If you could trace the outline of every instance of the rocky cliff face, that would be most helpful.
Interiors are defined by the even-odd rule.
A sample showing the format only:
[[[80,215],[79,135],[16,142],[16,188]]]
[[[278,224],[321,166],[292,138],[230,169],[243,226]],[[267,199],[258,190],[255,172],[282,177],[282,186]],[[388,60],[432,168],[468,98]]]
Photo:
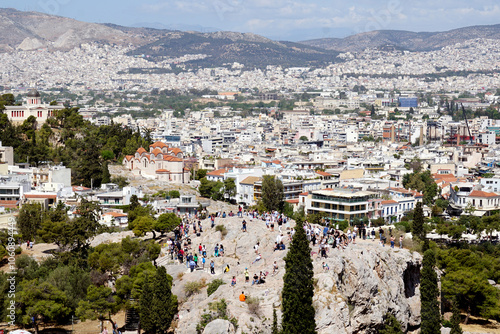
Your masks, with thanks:
[[[206,231],[199,237],[191,239],[195,249],[199,243],[205,244],[209,253],[213,253],[213,245],[222,243],[227,252],[224,257],[214,258],[209,255],[206,267],[213,258],[216,264],[216,275],[210,275],[208,269],[189,272],[185,265],[174,264],[168,257],[160,258],[157,262],[166,266],[168,273],[174,277],[173,291],[182,302],[176,333],[196,333],[196,326],[200,321],[202,314],[208,312],[209,303],[223,299],[227,301],[229,315],[238,319],[238,327],[236,333],[271,333],[273,308],[276,308],[280,319],[281,294],[283,283],[285,250],[273,252],[272,248],[278,232],[271,232],[266,229],[264,222],[255,220],[248,224],[248,233],[241,233],[241,218],[219,219],[218,224],[223,224],[228,230],[226,237],[222,240],[220,232]],[[316,321],[318,333],[376,333],[384,321],[384,317],[387,312],[393,313],[405,329],[412,331],[420,325],[420,312],[419,271],[422,257],[417,253],[380,246],[377,242],[362,241],[355,245],[351,245],[345,250],[330,250],[327,259],[318,259],[314,253],[315,287],[314,306],[316,310]],[[208,283],[215,278],[222,278],[227,284],[221,286],[215,293],[208,297],[205,289],[187,299],[182,289],[187,282],[204,280]],[[251,276],[261,271],[269,273],[265,284],[253,285],[244,283],[244,271],[247,266]],[[238,297],[242,291],[248,296],[260,298],[259,312],[252,313],[247,304],[239,301]],[[262,260],[252,264],[255,257],[253,246],[259,241]],[[272,266],[276,260],[280,269],[277,275],[272,276]],[[233,275],[237,277],[236,287],[231,287],[230,282]],[[231,269],[229,273],[223,274],[222,269],[228,263]],[[322,262],[326,262],[330,269],[326,271],[322,269]],[[232,327],[225,322],[226,330],[233,331]],[[212,334],[214,325],[207,328]],[[209,227],[209,221],[204,224]]]

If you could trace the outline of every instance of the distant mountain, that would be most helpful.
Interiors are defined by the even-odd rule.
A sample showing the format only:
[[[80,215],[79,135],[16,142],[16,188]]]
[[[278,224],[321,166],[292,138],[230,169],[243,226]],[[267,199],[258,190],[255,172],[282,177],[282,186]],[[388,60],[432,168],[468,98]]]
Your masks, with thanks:
[[[35,12],[25,12],[12,9],[0,9],[0,52],[8,52],[16,49],[27,50],[34,50],[43,48],[59,50],[68,50],[83,43],[92,42],[101,42],[111,44],[118,44],[127,45],[130,43],[137,45],[141,45],[150,42],[149,38],[133,30],[129,31],[118,30],[108,26],[100,24],[83,22],[67,18]]]
[[[250,66],[262,67],[268,65],[304,66],[325,64],[336,61],[337,52],[330,51],[291,42],[277,42],[255,34],[230,32],[201,33],[195,32],[178,32],[172,32],[152,43],[140,47],[130,52],[129,55],[147,55],[153,59],[160,59],[165,56],[178,57],[188,54],[205,54],[209,57],[189,63],[198,66],[219,66],[236,62]]]
[[[139,27],[126,27],[113,24],[104,24],[88,23],[58,16],[34,12],[25,12],[12,9],[0,9],[0,52],[9,52],[17,49],[26,50],[48,49],[53,50],[69,50],[84,43],[97,42],[105,44],[132,45],[136,47],[129,55],[148,55],[150,60],[156,60],[165,57],[179,57],[188,54],[207,54],[208,58],[189,62],[194,66],[219,66],[226,63],[238,62],[250,66],[282,65],[295,66],[322,64],[334,62],[338,52],[326,50],[290,42],[276,42],[258,35],[232,32],[215,32],[211,33],[189,32]]]
[[[439,49],[443,47],[472,39],[482,38],[493,39],[500,39],[500,24],[496,25],[473,26],[442,32],[416,32],[392,30],[383,30],[367,32],[354,35],[343,38],[328,38],[308,40],[299,43],[329,50],[334,50],[344,52],[358,52],[368,48],[377,48],[387,46],[392,46],[399,49],[404,49],[414,51],[425,51]]]

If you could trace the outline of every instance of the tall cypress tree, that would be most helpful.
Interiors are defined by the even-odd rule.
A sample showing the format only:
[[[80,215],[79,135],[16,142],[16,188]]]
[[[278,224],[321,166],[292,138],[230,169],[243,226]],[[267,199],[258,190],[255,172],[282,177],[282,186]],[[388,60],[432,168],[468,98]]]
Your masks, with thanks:
[[[273,320],[271,334],[279,334],[278,326],[277,315],[276,309],[273,308]]]
[[[282,294],[282,304],[283,308],[282,323],[282,334],[316,334],[315,312],[312,303],[314,293],[313,280],[313,266],[310,254],[311,250],[309,246],[303,226],[303,222],[297,222],[296,229],[289,251],[285,257],[285,267],[284,284]]]
[[[158,267],[153,284],[153,298],[150,304],[151,312],[153,316],[152,317],[156,333],[166,333],[169,328],[176,310],[177,304],[176,297],[172,295],[171,288],[171,284],[172,278],[168,276],[165,267]]]
[[[414,217],[411,230],[412,232],[412,236],[419,239],[423,241],[425,239],[424,222],[424,216],[423,212],[422,203],[421,202],[417,202],[414,213]]]
[[[450,334],[462,334],[463,332],[460,326],[461,319],[460,312],[458,306],[458,302],[454,299],[452,306],[452,314],[453,312],[451,319],[451,329]]]
[[[421,334],[439,334],[441,325],[440,322],[440,313],[438,301],[437,299],[439,294],[437,280],[437,275],[434,269],[436,262],[434,251],[431,248],[424,252],[421,274],[421,284],[420,288],[421,296]]]
[[[142,293],[139,302],[140,328],[146,333],[153,333],[154,329],[153,313],[151,308],[151,304],[153,297],[153,292],[150,277],[146,274],[142,288]]]

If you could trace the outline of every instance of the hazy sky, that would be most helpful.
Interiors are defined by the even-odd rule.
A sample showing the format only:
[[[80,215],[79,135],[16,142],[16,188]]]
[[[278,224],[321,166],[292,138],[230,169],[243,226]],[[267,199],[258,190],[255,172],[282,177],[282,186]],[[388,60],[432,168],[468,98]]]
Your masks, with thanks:
[[[415,31],[440,31],[472,25],[500,23],[500,5],[498,0],[477,1],[473,0],[433,0],[419,1],[397,0],[356,0],[348,1],[326,0],[151,0],[142,1],[138,0],[0,0],[0,6],[26,10],[38,11],[72,18],[84,21],[102,23],[112,23],[129,26],[149,24],[192,29],[212,29],[257,33],[274,39],[295,41],[314,38],[341,37],[361,32],[383,29],[395,29]]]

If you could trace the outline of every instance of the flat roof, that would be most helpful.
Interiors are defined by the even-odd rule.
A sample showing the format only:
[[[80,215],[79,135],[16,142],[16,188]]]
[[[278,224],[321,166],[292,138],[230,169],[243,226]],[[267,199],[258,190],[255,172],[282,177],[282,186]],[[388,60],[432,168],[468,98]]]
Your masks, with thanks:
[[[375,192],[365,191],[342,190],[335,189],[333,190],[322,190],[312,191],[313,196],[314,195],[321,195],[331,197],[339,197],[350,198],[368,196],[369,196],[377,194]]]

